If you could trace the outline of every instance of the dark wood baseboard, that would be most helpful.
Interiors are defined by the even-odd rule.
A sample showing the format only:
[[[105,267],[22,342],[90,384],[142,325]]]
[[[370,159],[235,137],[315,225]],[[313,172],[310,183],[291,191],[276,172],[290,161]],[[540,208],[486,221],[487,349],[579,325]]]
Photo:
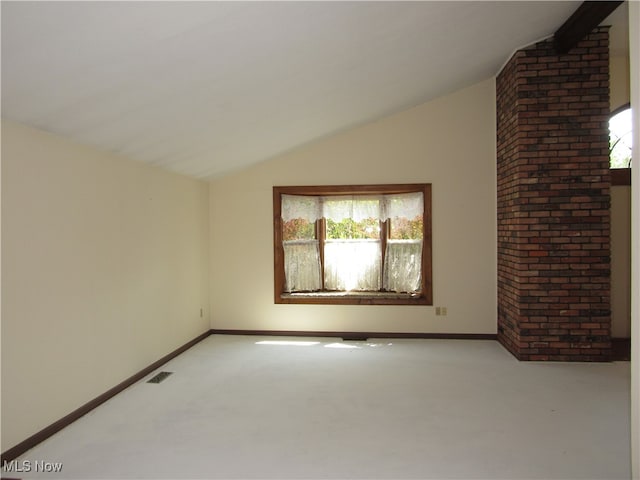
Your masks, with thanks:
[[[497,334],[465,334],[443,333],[416,333],[394,332],[347,332],[325,331],[300,331],[266,330],[247,330],[225,329],[211,329],[210,334],[231,335],[281,336],[314,337],[336,337],[346,339],[360,340],[368,338],[416,339],[449,339],[472,340],[497,340]]]
[[[72,412],[11,448],[1,454],[0,463],[10,462],[80,418],[111,398],[145,377],[161,366],[187,350],[210,335],[211,331],[207,331],[188,342],[132,376]]]

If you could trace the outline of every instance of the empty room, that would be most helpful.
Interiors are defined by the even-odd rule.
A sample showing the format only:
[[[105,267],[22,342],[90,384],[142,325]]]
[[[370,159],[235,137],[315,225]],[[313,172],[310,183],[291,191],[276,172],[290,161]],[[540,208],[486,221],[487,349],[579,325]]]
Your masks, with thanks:
[[[640,308],[640,198],[637,173],[640,52],[640,3],[560,1],[76,2],[1,1],[1,443],[3,479],[410,478],[463,479],[640,479],[639,346]]]

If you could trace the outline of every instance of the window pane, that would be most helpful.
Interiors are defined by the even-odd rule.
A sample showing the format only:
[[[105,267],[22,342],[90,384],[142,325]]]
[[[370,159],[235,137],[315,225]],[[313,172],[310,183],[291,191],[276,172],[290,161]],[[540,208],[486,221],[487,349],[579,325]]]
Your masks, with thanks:
[[[610,164],[611,168],[631,168],[632,140],[632,126],[631,109],[629,108],[611,117],[609,121],[610,141]]]
[[[326,239],[380,239],[380,218],[381,202],[380,198],[349,196],[341,196],[339,197],[324,197],[323,202],[323,214],[326,219]]]
[[[296,218],[288,221],[283,221],[283,231],[282,233],[284,241],[299,240],[311,240],[315,239],[315,223],[312,223],[305,219],[300,218]]]
[[[287,292],[306,291],[318,291],[321,287],[320,261],[318,241],[313,240],[309,241],[293,241],[283,242],[284,252],[285,282],[285,289]]]
[[[356,290],[365,291],[379,291],[381,286],[381,245],[379,241],[371,240],[333,240],[325,242],[324,255],[324,271],[325,289],[329,290],[346,291]]]
[[[360,222],[367,219],[372,219],[379,220],[381,216],[381,201],[380,197],[361,196],[355,196],[342,196],[324,197],[322,200],[322,215],[326,218],[338,222],[348,219],[352,219],[356,222]]]
[[[413,192],[415,193],[397,194],[384,195],[385,218],[396,218],[396,217],[412,219],[423,214],[424,208],[424,200],[422,192]]]
[[[340,221],[335,221],[331,219],[327,219],[326,224],[326,239],[379,239],[380,235],[380,225],[379,220],[372,218],[368,218],[358,222],[350,218],[346,218]]]
[[[408,239],[421,240],[423,237],[423,216],[419,215],[411,219],[403,217],[395,217],[390,220],[390,231],[389,238],[395,240]]]
[[[300,240],[311,240],[316,238],[315,229],[315,223],[320,214],[320,202],[318,197],[310,196],[282,195],[282,235],[283,241]]]
[[[390,195],[385,196],[385,204],[386,216],[390,221],[390,227],[389,238],[398,240],[403,239],[423,239],[423,217],[424,201],[422,192],[420,192],[406,194]]]
[[[281,213],[282,219],[286,222],[297,218],[304,219],[313,224],[321,215],[320,206],[320,201],[319,197],[313,196],[287,195],[282,195],[281,200]]]
[[[421,282],[422,240],[389,240],[387,244],[385,259],[383,286],[386,291],[401,292],[409,293],[419,291]]]

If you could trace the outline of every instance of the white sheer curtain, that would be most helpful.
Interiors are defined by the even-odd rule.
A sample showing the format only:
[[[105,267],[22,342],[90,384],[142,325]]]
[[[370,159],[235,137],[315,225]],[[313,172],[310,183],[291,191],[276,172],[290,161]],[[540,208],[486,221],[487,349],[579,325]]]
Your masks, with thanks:
[[[324,271],[325,289],[330,290],[349,291],[353,290],[364,291],[378,291],[381,287],[381,268],[382,258],[380,241],[363,239],[361,240],[333,240],[325,242],[324,257]]]
[[[289,241],[283,242],[285,261],[285,289],[288,292],[303,291],[318,291],[321,287],[321,275],[319,250],[318,241],[314,240],[309,241],[306,240],[302,241]]]
[[[326,239],[324,249],[324,277],[325,289],[341,291],[377,291],[381,289],[382,252],[380,239],[362,238],[341,239]],[[348,218],[358,222],[369,219],[380,220],[383,206],[382,197],[378,196],[335,196],[323,198],[322,205],[323,216],[328,220],[340,222]],[[378,236],[378,230],[369,232],[373,236]]]
[[[383,218],[385,219],[402,218],[412,219],[419,215],[422,215],[424,210],[424,200],[422,192],[415,192],[413,193],[384,195],[384,211]]]
[[[386,291],[397,292],[414,292],[419,290],[421,286],[422,246],[422,239],[388,239],[386,247],[383,280],[383,287]],[[423,215],[424,207],[424,198],[421,192],[404,194],[386,195],[384,204],[385,218],[393,221],[402,219],[411,220]]]
[[[389,239],[386,246],[384,266],[380,238],[333,239],[327,238],[324,247],[324,288],[328,290],[345,291],[353,290],[366,291],[378,291],[382,289],[393,292],[411,292],[419,290],[421,282],[422,239],[397,240]],[[423,193],[371,196],[313,196],[283,195],[281,205],[282,218],[284,222],[296,219],[303,219],[311,223],[322,217],[335,222],[341,222],[348,218],[358,222],[368,219],[384,220],[411,219],[423,214]],[[319,243],[316,239],[305,238],[283,241],[285,266],[285,287],[288,292],[321,290],[322,285]]]
[[[282,195],[281,208],[281,216],[284,221],[300,218],[313,222],[322,217],[336,221],[341,221],[348,217],[358,222],[368,218],[373,218],[382,220],[391,218],[414,218],[423,213],[423,194],[419,192],[403,194],[393,194],[377,196],[361,196],[357,195],[341,196],[324,196]]]
[[[310,222],[314,222],[321,217],[321,201],[320,197],[314,196],[290,195],[283,194],[281,198],[281,216],[283,221],[287,222],[294,219],[303,219]]]
[[[357,222],[370,218],[377,219],[381,218],[383,206],[382,196],[358,196],[350,195],[348,196],[331,196],[322,198],[322,214],[325,218],[340,222],[347,218],[350,218]]]
[[[319,243],[316,239],[296,239],[283,241],[285,278],[285,288],[286,292],[305,291],[316,291],[322,288]],[[282,221],[287,222],[297,218],[313,223],[321,216],[321,203],[319,197],[309,196],[282,195],[281,204],[281,211]]]
[[[422,245],[422,240],[388,240],[386,249],[383,284],[385,290],[393,292],[414,292],[419,290],[421,285]]]

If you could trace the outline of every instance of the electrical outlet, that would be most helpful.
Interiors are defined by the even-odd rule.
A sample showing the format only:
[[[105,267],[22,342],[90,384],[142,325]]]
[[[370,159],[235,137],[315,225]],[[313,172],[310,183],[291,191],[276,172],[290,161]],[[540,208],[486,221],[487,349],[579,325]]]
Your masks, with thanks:
[[[441,314],[442,316],[446,316],[447,314],[447,307],[440,307]]]
[[[436,316],[440,316],[441,314],[441,307],[436,307],[435,310]]]

